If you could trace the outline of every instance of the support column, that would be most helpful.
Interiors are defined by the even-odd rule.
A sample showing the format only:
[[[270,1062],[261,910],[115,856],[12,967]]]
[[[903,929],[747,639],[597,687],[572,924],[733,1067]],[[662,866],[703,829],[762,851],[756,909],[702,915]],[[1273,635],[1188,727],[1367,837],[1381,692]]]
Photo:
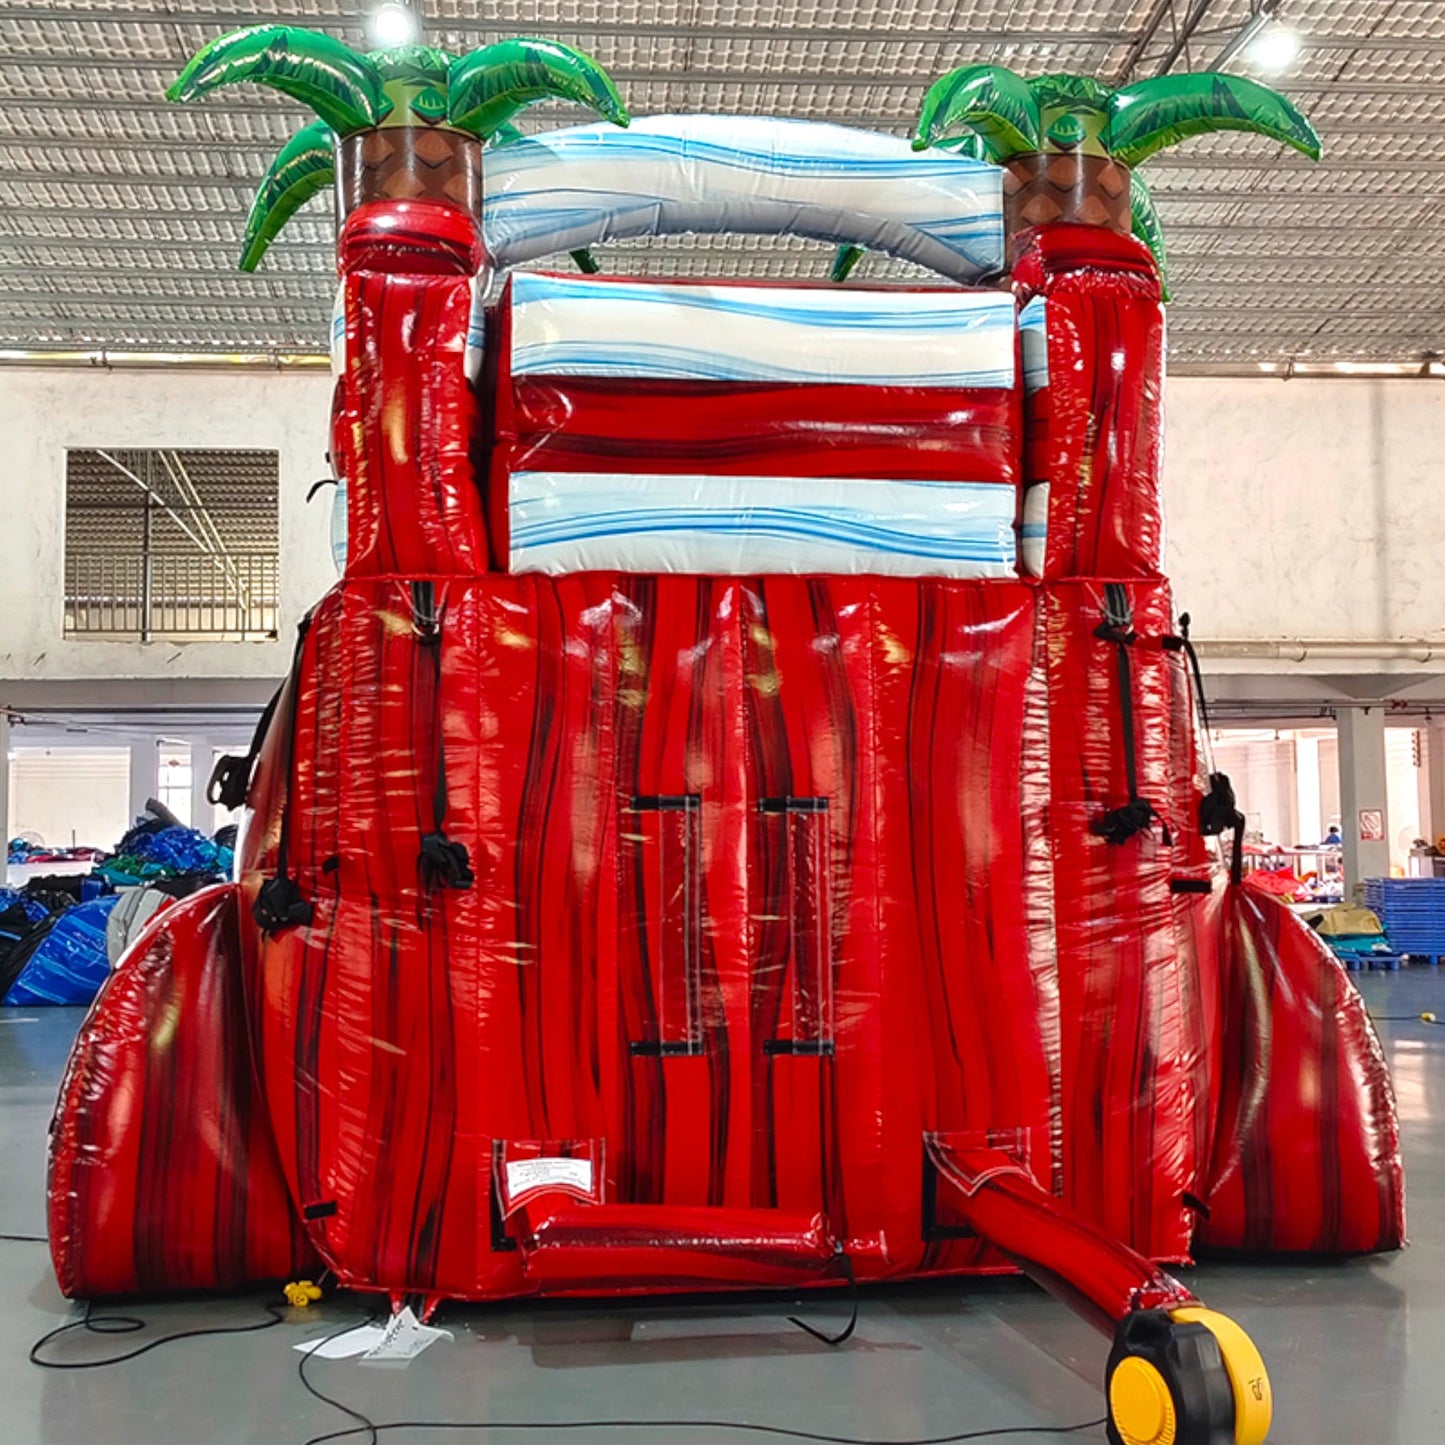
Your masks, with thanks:
[[[1384,709],[1374,707],[1367,709],[1341,709],[1337,717],[1344,865],[1347,898],[1361,893],[1365,877],[1389,877],[1389,839]],[[1361,838],[1361,811],[1379,812],[1382,836],[1378,841]]]
[[[138,737],[132,740],[130,747],[130,778],[129,803],[131,824],[145,813],[147,802],[158,793],[158,759],[157,740],[153,737]]]
[[[1320,751],[1318,738],[1298,736],[1295,741],[1295,777],[1298,842],[1307,845],[1315,844],[1325,836],[1327,823],[1323,816],[1320,780]]]
[[[212,745],[210,738],[192,736],[189,740],[192,780],[191,826],[209,837],[212,831],[212,806],[205,796],[211,768]]]
[[[1428,806],[1421,820],[1422,834],[1432,841],[1445,832],[1445,719],[1431,718],[1423,730],[1425,740],[1428,798]]]

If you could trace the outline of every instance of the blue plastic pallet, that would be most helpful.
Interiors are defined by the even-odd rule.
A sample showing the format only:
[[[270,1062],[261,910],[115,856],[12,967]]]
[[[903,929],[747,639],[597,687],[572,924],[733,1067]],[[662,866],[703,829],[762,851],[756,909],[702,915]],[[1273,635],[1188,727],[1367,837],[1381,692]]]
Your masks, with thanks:
[[[1365,881],[1365,903],[1381,920],[1393,950],[1402,955],[1420,955],[1436,958],[1445,954],[1445,879],[1392,879],[1376,878]]]

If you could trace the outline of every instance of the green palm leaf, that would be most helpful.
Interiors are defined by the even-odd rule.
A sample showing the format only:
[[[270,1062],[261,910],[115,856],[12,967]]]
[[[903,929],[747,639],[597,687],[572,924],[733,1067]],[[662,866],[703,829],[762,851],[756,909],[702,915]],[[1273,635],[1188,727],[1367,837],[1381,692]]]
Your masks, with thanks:
[[[836,248],[830,270],[829,280],[835,283],[845,282],[865,253],[864,248],[854,244],[841,244]]]
[[[1131,173],[1130,205],[1131,209],[1131,227],[1134,235],[1147,246],[1153,257],[1160,276],[1162,299],[1167,302],[1171,299],[1168,282],[1166,245],[1158,213],[1148,188],[1138,173]]]
[[[1041,142],[1040,111],[1023,78],[1002,66],[976,65],[957,68],[937,80],[927,92],[920,112],[914,148],[920,150],[938,142],[940,136],[961,124],[978,134],[992,159],[1001,162],[1019,154],[1039,149]]]
[[[289,140],[269,167],[254,198],[246,226],[240,269],[249,272],[255,270],[270,243],[296,211],[307,201],[334,182],[334,158],[331,128],[324,122],[318,121],[304,128]]]
[[[594,109],[606,119],[625,127],[630,118],[612,81],[594,60],[572,47],[554,41],[524,38],[496,42],[459,59],[449,71],[448,115],[451,124],[487,138],[527,104],[549,97],[571,100]]]
[[[1284,96],[1250,80],[1226,74],[1209,72],[1194,74],[1168,75],[1142,81],[1117,91],[1110,103],[1110,118],[1104,139],[1112,156],[1125,165],[1136,166],[1161,149],[1197,135],[1224,130],[1236,130],[1263,134],[1318,160],[1322,150],[1319,137],[1304,115]]]
[[[488,141],[488,149],[495,149],[522,141],[526,138],[518,127],[508,122],[504,122],[490,134]]]
[[[408,44],[370,52],[366,58],[372,62],[385,82],[397,81],[418,85],[430,84],[444,89],[447,83],[448,71],[459,57],[438,48],[419,44]]]
[[[374,125],[390,108],[379,72],[371,61],[328,35],[296,27],[266,25],[237,30],[210,43],[196,54],[167,92],[168,100],[184,102],[228,84],[246,81],[269,86],[307,105],[340,136]]]
[[[1102,111],[1106,109],[1113,92],[1095,78],[1071,73],[1051,73],[1037,77],[1027,82],[1028,89],[1040,111],[1055,107],[1076,107]]]

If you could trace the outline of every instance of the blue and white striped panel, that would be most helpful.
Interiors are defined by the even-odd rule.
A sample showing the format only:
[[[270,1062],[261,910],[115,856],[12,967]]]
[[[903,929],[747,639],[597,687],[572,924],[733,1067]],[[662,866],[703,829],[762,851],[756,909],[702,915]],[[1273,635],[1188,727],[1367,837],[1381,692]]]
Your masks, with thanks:
[[[918,154],[905,139],[848,127],[766,117],[662,116],[637,119],[629,129],[593,125],[554,131],[487,151],[485,174],[485,233],[488,252],[499,267],[512,267],[555,253],[627,238],[688,232],[793,235],[850,243],[898,256],[965,284],[1004,270],[1001,170],[938,148]]]
[[[1014,489],[1007,486],[950,482],[745,476],[519,472],[510,477],[510,570],[556,574],[593,570],[721,575],[792,574],[870,574],[987,578],[1015,575]]]
[[[512,374],[528,374],[953,388],[1009,388],[1015,382],[1015,312],[1011,297],[996,291],[897,291],[672,285],[550,277],[521,272],[512,281]]]
[[[1036,296],[1026,303],[1020,312],[1018,320],[1023,367],[1025,392],[1030,394],[1048,385],[1047,304],[1044,296]]]
[[[1050,486],[1049,482],[1039,482],[1026,487],[1023,501],[1020,532],[1019,560],[1021,570],[1025,575],[1037,577],[1043,575],[1047,541],[1047,526]]]
[[[344,280],[339,282],[334,295],[330,327],[330,351],[331,371],[332,377],[341,377],[345,371],[346,336],[345,297],[346,284]]]

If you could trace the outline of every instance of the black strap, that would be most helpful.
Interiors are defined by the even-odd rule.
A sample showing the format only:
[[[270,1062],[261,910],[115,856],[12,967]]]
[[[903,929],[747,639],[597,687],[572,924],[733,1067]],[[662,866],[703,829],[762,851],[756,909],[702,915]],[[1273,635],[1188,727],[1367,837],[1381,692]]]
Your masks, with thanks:
[[[1239,813],[1234,831],[1230,871],[1231,883],[1235,886],[1241,885],[1243,881],[1243,846],[1245,817]]]
[[[1179,640],[1188,659],[1195,686],[1195,699],[1205,737],[1209,737],[1211,729],[1207,696],[1198,655],[1190,636],[1191,615],[1187,612],[1181,614],[1179,620],[1180,631]]]
[[[1203,837],[1216,837],[1233,830],[1231,881],[1236,884],[1242,882],[1243,870],[1242,845],[1246,819],[1239,807],[1230,777],[1221,771],[1210,771],[1208,775],[1209,790],[1200,801],[1198,813],[1199,830]],[[1179,636],[1164,639],[1164,645],[1171,650],[1182,650],[1186,655],[1192,675],[1195,702],[1206,750],[1211,733],[1207,694],[1198,655],[1190,636],[1191,616],[1186,612],[1179,615]]]
[[[1156,818],[1161,822],[1163,839],[1166,847],[1172,842],[1168,828],[1152,804],[1139,795],[1132,685],[1131,649],[1136,639],[1127,591],[1122,584],[1110,583],[1105,586],[1104,620],[1095,630],[1095,636],[1116,646],[1117,677],[1128,803],[1094,819],[1090,826],[1092,832],[1114,845],[1121,845],[1148,829]]]
[[[433,693],[435,749],[433,804],[433,831],[422,837],[418,861],[423,884],[428,889],[446,888],[463,889],[472,887],[475,880],[466,846],[447,837],[444,825],[448,804],[442,688],[442,620],[436,609],[433,584],[429,582],[412,583],[414,622],[419,644],[430,651],[433,661],[434,688]]]
[[[207,784],[206,796],[209,803],[231,810],[241,807],[246,799],[254,766],[274,716],[284,684],[284,680],[270,698],[259,719],[247,752],[244,756],[226,754],[217,759]]]
[[[289,680],[293,687],[292,705],[287,733],[284,768],[286,794],[283,802],[279,832],[276,875],[262,883],[252,909],[253,917],[264,933],[270,936],[290,927],[310,925],[314,909],[289,873],[289,849],[291,829],[293,775],[301,670],[306,638],[311,622],[311,615],[307,614],[299,624]],[[268,712],[274,713],[276,699]],[[269,716],[262,719],[269,725]]]

